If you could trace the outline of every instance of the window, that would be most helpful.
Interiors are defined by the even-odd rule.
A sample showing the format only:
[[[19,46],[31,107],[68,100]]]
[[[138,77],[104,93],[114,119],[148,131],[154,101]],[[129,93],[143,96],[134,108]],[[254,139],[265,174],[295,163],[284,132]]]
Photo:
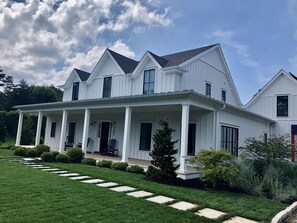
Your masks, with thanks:
[[[220,99],[224,102],[226,102],[226,91],[224,90],[222,90],[221,95],[222,98]]]
[[[287,117],[288,115],[288,96],[277,96],[277,116],[280,117]]]
[[[56,127],[56,122],[52,122],[51,125],[50,137],[55,137]]]
[[[139,149],[141,150],[150,151],[151,145],[151,137],[152,127],[152,123],[141,123],[140,138],[140,142]]]
[[[143,94],[153,94],[154,92],[154,85],[155,75],[155,71],[153,68],[152,70],[148,70],[144,71],[144,79],[143,90]]]
[[[110,97],[111,95],[111,91],[112,77],[106,77],[104,78],[103,89],[103,98]]]
[[[264,133],[264,142],[266,145],[268,141],[268,137],[267,133]]]
[[[206,94],[205,92],[206,96],[211,97],[211,84],[207,83],[206,84]]]
[[[238,156],[238,128],[236,128],[225,126],[221,126],[221,148],[225,149],[228,152],[235,156]]]
[[[196,124],[194,123],[189,123],[188,134],[188,152],[187,154],[192,156],[195,155],[195,150],[196,128]]]
[[[73,83],[72,96],[72,100],[78,100],[79,88],[79,82],[75,82]]]

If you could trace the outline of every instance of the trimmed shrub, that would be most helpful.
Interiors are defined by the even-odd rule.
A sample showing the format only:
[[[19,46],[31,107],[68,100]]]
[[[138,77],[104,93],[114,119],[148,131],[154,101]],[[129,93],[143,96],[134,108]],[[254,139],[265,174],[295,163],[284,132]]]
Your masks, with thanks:
[[[144,168],[140,166],[136,165],[131,165],[133,166],[128,166],[126,170],[128,172],[132,173],[143,174],[144,172]]]
[[[113,163],[111,166],[112,169],[123,171],[127,171],[126,170],[128,166],[128,163],[124,162],[115,162],[117,163]]]
[[[45,152],[41,154],[41,159],[45,162],[53,162],[54,161],[54,157],[52,152]]]
[[[16,147],[14,151],[14,155],[21,156],[26,156],[27,149],[22,147]]]
[[[84,164],[94,166],[96,166],[96,160],[92,158],[84,158],[81,163]]]
[[[65,163],[69,163],[69,157],[65,154],[58,154],[56,157],[56,161],[58,162]]]
[[[146,176],[149,178],[155,179],[162,180],[166,179],[167,177],[166,173],[165,173],[159,169],[153,166],[148,166],[148,170],[146,172]]]
[[[111,167],[113,163],[111,160],[101,160],[103,161],[99,161],[97,164],[98,167],[111,168]]]
[[[45,152],[50,152],[50,147],[46,145],[42,144],[40,144],[35,147],[37,151],[37,155],[40,156]]]
[[[37,152],[38,151],[34,148],[29,148],[28,150],[27,148],[26,155],[28,157],[38,157]]]
[[[55,162],[57,155],[61,154],[57,151],[52,151],[54,159]]]
[[[66,153],[69,158],[69,162],[74,163],[81,163],[84,157],[84,154],[80,148],[71,148],[66,152],[68,153]]]
[[[9,145],[8,144],[7,149],[12,150],[16,149],[16,146],[12,145]]]

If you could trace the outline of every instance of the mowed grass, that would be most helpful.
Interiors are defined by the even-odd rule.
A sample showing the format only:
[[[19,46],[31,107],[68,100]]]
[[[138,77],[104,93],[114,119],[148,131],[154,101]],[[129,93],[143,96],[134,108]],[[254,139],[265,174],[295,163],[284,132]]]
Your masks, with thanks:
[[[160,222],[194,222],[199,223],[216,222],[197,216],[190,212],[185,212],[176,210],[165,205],[160,205],[141,199],[128,196],[122,193],[114,192],[106,188],[101,188],[95,185],[91,185],[68,179],[67,177],[62,177],[25,166],[21,164],[11,162],[4,160],[0,160],[0,196],[1,200],[0,211],[0,222],[23,222],[21,223],[44,222],[102,222],[106,223],[123,222],[151,222],[155,223]],[[95,169],[89,168],[82,166],[86,172],[89,169],[95,171]],[[69,168],[73,167],[69,164]]]
[[[16,141],[15,137],[9,137],[11,136],[5,138],[5,142],[1,143],[0,147],[5,147],[11,145],[15,145]]]
[[[210,189],[206,190],[185,188],[156,183],[145,179],[143,175],[135,174],[108,169],[78,164],[46,163],[48,165],[62,169],[68,170],[79,173],[83,175],[87,175],[109,181],[113,181],[121,184],[135,187],[139,189],[146,190],[155,193],[175,198],[179,200],[192,202],[199,205],[199,210],[205,207],[212,208],[226,212],[229,214],[215,222],[221,222],[229,217],[237,215],[248,218],[264,222],[270,222],[274,215],[285,208],[286,205],[276,201],[240,193],[232,192],[221,190],[214,190]],[[204,218],[203,222],[207,222]]]
[[[12,158],[17,157],[19,156],[15,156],[13,153],[15,152],[13,150],[1,149],[0,147],[0,159],[7,158]]]

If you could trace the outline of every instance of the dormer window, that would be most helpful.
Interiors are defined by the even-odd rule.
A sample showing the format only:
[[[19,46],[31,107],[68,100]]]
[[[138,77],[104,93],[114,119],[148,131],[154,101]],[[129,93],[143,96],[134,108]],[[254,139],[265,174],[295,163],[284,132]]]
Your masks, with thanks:
[[[288,96],[277,96],[277,116],[280,117],[288,117]]]
[[[205,93],[205,94],[207,97],[211,97],[211,84],[207,83],[206,82]]]
[[[153,69],[149,70],[145,70],[144,73],[143,91],[143,94],[153,94],[154,92],[154,88],[155,74],[155,70]]]
[[[75,82],[73,83],[72,96],[72,100],[75,101],[73,100],[78,100],[79,88],[79,82]]]
[[[221,95],[221,100],[224,102],[226,102],[226,91],[224,90],[222,90]]]
[[[112,81],[112,77],[106,77],[104,78],[103,89],[103,95],[102,97],[104,98],[111,97],[111,89]]]

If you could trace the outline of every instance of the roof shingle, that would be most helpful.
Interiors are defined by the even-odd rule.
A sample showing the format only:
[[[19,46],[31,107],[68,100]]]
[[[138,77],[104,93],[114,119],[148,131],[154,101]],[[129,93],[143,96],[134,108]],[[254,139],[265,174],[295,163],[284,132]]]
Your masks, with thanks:
[[[89,77],[90,75],[91,74],[85,71],[80,70],[76,68],[74,68],[74,69],[78,75],[81,80],[82,81],[86,81]]]

